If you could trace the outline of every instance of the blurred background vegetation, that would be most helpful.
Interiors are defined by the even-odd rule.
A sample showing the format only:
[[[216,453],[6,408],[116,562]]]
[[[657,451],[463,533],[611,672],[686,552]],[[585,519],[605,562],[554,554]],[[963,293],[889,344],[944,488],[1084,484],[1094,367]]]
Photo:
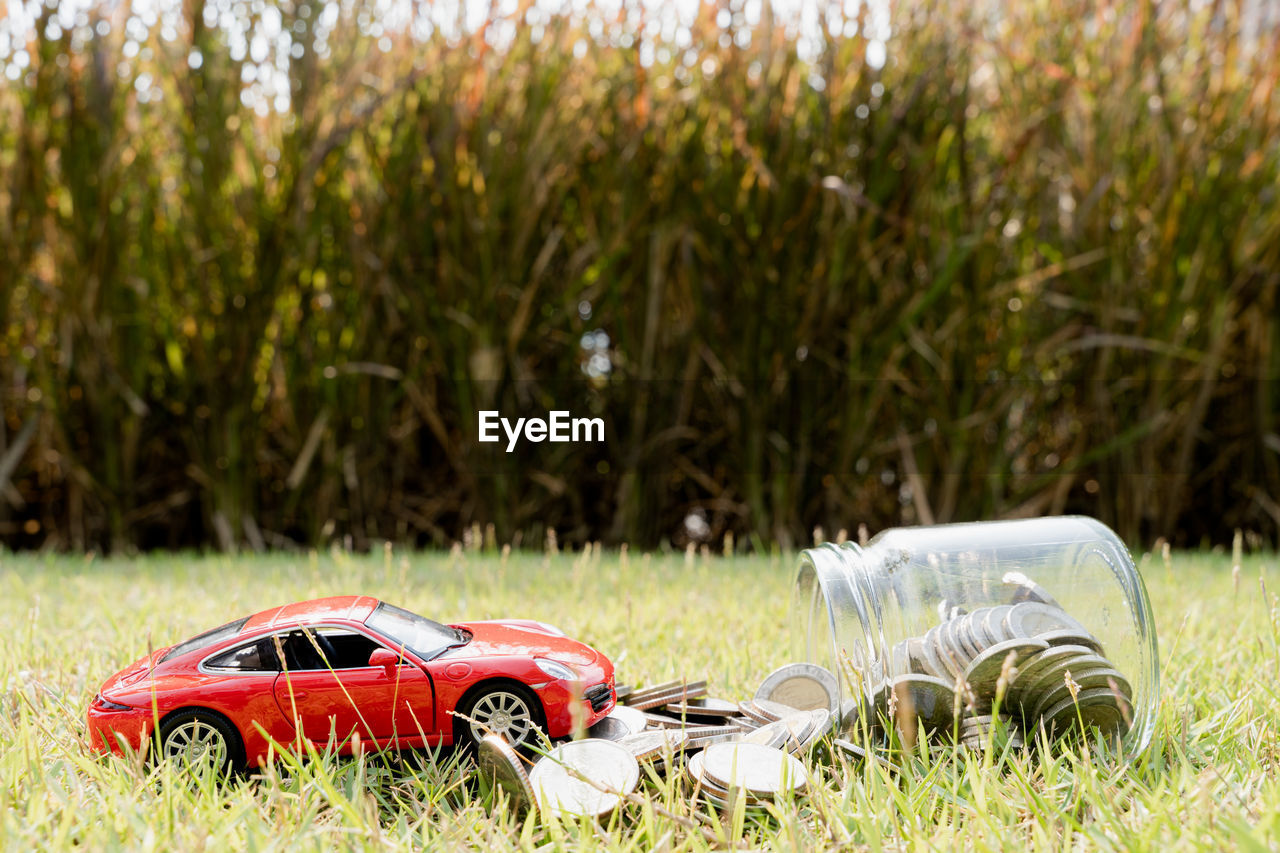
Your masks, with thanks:
[[[405,0],[194,0],[158,6],[126,1],[106,7],[24,4],[31,21],[0,41],[0,540],[12,548],[282,547],[386,539],[442,545],[489,525],[496,540],[540,546],[552,527],[564,542],[684,543],[735,534],[740,547],[806,542],[812,530],[1079,511],[1099,516],[1132,540],[1224,541],[1236,527],[1274,544],[1280,531],[1280,225],[1276,39],[1235,3],[1056,0],[977,4],[905,0],[881,9],[811,7],[802,25],[755,1],[725,0],[677,15],[597,3],[554,14],[536,3],[495,3],[480,20]],[[515,454],[475,442],[479,408],[528,417],[554,408],[607,419],[605,444],[522,444]]]

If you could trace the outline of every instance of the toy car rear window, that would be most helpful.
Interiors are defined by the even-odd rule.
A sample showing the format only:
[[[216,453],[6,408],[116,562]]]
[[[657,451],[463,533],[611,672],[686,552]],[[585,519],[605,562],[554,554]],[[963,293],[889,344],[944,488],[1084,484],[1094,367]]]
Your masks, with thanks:
[[[221,654],[207,661],[205,668],[238,672],[275,672],[280,670],[277,656],[270,636]]]
[[[161,658],[161,663],[199,649],[205,648],[232,637],[240,632],[243,627],[248,621],[249,617],[244,617],[201,634],[175,646]]]

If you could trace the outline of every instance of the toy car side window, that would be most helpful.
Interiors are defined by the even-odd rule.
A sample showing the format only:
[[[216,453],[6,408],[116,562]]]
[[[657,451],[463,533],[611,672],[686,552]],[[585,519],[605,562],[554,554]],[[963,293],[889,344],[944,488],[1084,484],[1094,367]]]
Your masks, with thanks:
[[[290,670],[345,669],[367,667],[371,653],[382,646],[362,633],[348,629],[329,627],[300,629],[290,632],[284,643],[285,660]]]
[[[273,672],[279,670],[278,660],[270,638],[265,638],[238,647],[209,660],[205,665],[207,669],[242,672]]]

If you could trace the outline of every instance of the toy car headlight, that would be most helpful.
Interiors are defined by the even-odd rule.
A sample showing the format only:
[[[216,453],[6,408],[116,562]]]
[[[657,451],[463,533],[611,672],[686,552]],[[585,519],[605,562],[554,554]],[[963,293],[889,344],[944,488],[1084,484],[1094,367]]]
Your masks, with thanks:
[[[96,694],[91,704],[93,708],[98,710],[117,711],[124,711],[131,710],[130,706],[110,701],[101,696],[101,694]]]
[[[546,674],[554,678],[563,680],[574,681],[578,680],[578,675],[573,669],[566,665],[555,661],[543,658],[535,658],[534,662],[538,668]]]

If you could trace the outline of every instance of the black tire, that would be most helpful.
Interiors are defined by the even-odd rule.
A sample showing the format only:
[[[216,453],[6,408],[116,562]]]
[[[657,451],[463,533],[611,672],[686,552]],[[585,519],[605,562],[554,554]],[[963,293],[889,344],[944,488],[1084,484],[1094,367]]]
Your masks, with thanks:
[[[455,717],[454,728],[455,744],[466,750],[473,750],[488,731],[504,737],[511,746],[518,750],[528,748],[537,742],[537,731],[545,732],[545,714],[540,701],[532,691],[522,685],[507,681],[485,682],[470,693],[457,708],[457,712],[472,720]]]
[[[224,717],[214,712],[194,707],[173,712],[162,721],[157,739],[155,755],[157,759],[173,758],[179,770],[194,769],[208,761],[219,775],[226,776],[243,768],[244,760],[243,742],[234,726]]]

